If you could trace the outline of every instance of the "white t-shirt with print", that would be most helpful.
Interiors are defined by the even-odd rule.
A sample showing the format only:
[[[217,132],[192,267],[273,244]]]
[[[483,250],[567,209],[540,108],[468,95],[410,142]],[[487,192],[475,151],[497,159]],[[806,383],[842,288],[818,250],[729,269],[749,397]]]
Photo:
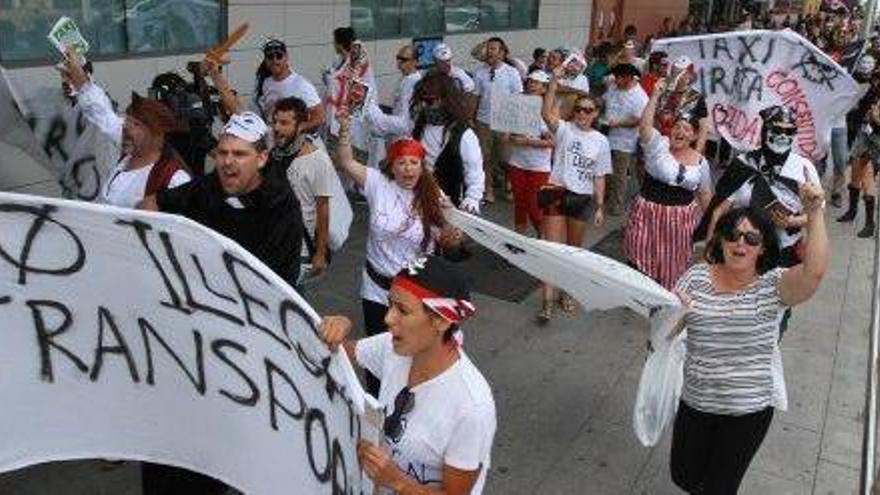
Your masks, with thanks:
[[[301,99],[309,109],[321,103],[321,99],[314,85],[303,76],[292,71],[285,79],[278,81],[271,77],[266,78],[263,83],[263,95],[259,101],[261,109],[264,115],[271,117],[272,108],[278,100],[288,97],[295,97]]]
[[[567,121],[560,120],[555,136],[556,145],[553,166],[549,180],[551,184],[559,185],[572,192],[579,194],[593,194],[593,182],[596,177],[607,175],[612,173],[610,150],[608,139],[602,134],[595,130],[584,131]]]
[[[604,96],[606,106],[605,113],[606,119],[618,121],[636,119],[640,119],[643,112],[648,102],[648,96],[637,82],[630,89],[622,91],[611,83]],[[625,128],[620,126],[609,129],[608,140],[612,150],[631,153],[635,151],[638,139],[638,127]]]
[[[490,463],[492,444],[497,425],[495,405],[490,387],[481,373],[463,351],[459,350],[460,358],[455,364],[435,377],[412,388],[414,403],[412,410],[403,417],[405,427],[401,436],[395,439],[385,438],[395,463],[410,476],[422,484],[437,487],[441,486],[444,465],[467,471],[481,470],[471,491],[471,495],[478,495],[482,493]],[[392,336],[387,332],[375,336],[359,340],[356,347],[356,361],[382,381],[378,400],[386,409],[386,414],[390,416],[394,411],[395,398],[407,384],[412,361],[411,357],[400,356],[393,351]]]
[[[497,68],[493,68],[486,64],[481,65],[474,73],[475,91],[480,98],[476,117],[478,122],[489,126],[491,115],[491,100],[493,94],[518,94],[523,92],[522,78],[517,70],[509,65],[501,63]]]
[[[133,208],[143,199],[150,172],[154,165],[146,166],[131,170],[127,169],[129,159],[126,155],[116,166],[109,175],[100,192],[99,202],[120,207]],[[168,188],[173,188],[190,181],[190,175],[183,169],[175,171],[169,182]]]
[[[393,277],[402,269],[405,264],[423,254],[421,247],[423,232],[421,219],[412,207],[414,192],[401,187],[377,169],[367,168],[364,193],[369,209],[369,226],[366,244],[366,258],[381,275]],[[387,305],[387,291],[375,284],[364,269],[362,275],[361,298]],[[433,240],[426,251],[433,252]]]
[[[512,144],[509,146],[510,152],[509,162],[511,166],[524,170],[540,172],[550,172],[553,149],[552,147],[537,147]],[[541,124],[541,133],[544,134],[550,132],[544,121]]]

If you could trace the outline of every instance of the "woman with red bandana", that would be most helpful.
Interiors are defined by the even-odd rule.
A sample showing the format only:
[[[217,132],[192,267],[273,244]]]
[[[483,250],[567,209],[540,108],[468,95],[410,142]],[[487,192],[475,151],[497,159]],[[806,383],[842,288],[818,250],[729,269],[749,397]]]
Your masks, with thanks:
[[[413,260],[393,278],[388,296],[390,306],[384,317],[389,332],[355,341],[346,340],[352,326],[349,319],[339,316],[324,316],[321,330],[322,338],[334,351],[341,344],[351,360],[378,376],[382,381],[378,402],[386,408],[382,446],[362,441],[358,449],[360,465],[382,493],[394,492],[400,494],[443,493],[451,495],[481,494],[485,482],[497,420],[492,392],[485,378],[457,343],[454,335],[460,324],[475,312],[466,286],[456,274],[454,265],[435,256]]]
[[[343,108],[335,115],[340,123],[339,146],[339,164],[363,192],[369,208],[369,227],[366,245],[366,261],[362,276],[361,293],[365,328],[368,335],[374,335],[385,331],[384,316],[388,309],[388,291],[392,278],[407,261],[434,251],[435,242],[445,246],[456,244],[460,236],[446,221],[443,215],[441,203],[442,194],[432,174],[426,172],[424,161],[426,152],[421,143],[412,139],[401,139],[391,144],[388,149],[385,163],[382,170],[367,167],[354,159],[350,139],[350,120],[347,109]],[[374,395],[378,391],[379,383],[372,375],[367,373],[367,390]]]

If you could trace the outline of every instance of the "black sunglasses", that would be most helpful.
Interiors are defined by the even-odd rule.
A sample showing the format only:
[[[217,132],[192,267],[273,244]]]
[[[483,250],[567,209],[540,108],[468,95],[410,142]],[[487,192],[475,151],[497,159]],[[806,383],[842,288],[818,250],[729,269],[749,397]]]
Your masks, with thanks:
[[[413,410],[415,403],[415,398],[414,394],[408,387],[404,387],[397,395],[394,401],[394,411],[391,415],[386,417],[383,424],[383,431],[385,436],[395,443],[399,442],[406,428],[406,421],[404,416],[408,414]]]
[[[594,113],[597,109],[594,107],[576,106],[575,105],[574,110],[575,113],[579,112],[583,112],[589,114]]]
[[[286,53],[281,51],[269,51],[271,52],[266,52],[264,55],[266,59],[273,60],[278,60],[283,59],[286,55]]]
[[[723,234],[723,239],[728,242],[738,242],[739,238],[744,238],[746,244],[753,247],[757,247],[761,245],[763,237],[759,232],[752,231],[744,232],[737,229],[733,229]]]
[[[404,62],[409,61],[414,59],[410,57],[398,56],[400,55],[396,56],[396,60],[399,62]]]
[[[797,127],[784,127],[772,126],[769,131],[776,134],[782,134],[790,136],[794,136],[797,132]]]

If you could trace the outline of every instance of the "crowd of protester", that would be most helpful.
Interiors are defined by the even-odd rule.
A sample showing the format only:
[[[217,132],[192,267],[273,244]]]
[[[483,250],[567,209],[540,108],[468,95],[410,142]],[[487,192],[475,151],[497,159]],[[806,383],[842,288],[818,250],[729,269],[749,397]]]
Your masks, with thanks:
[[[491,388],[463,349],[460,324],[474,313],[469,293],[452,262],[464,239],[443,215],[447,207],[478,214],[504,197],[513,203],[511,224],[518,233],[582,248],[590,226],[601,226],[607,216],[620,218],[624,226],[624,254],[627,264],[679,295],[686,307],[687,348],[681,405],[674,424],[671,467],[674,482],[689,493],[734,493],[768,429],[774,410],[786,404],[778,345],[789,308],[811,298],[829,264],[824,219],[823,163],[813,163],[792,150],[796,122],[789,109],[775,105],[762,111],[761,147],[721,163],[707,150],[712,149],[706,101],[692,84],[697,67],[688,59],[650,51],[650,39],[710,32],[701,18],[692,15],[677,23],[665,18],[654,35],[642,37],[629,25],[619,39],[598,42],[583,51],[575,47],[536,48],[529,64],[513,57],[502,37],[490,37],[468,54],[479,61],[473,73],[454,63],[452,48],[442,43],[434,48],[434,67],[419,70],[412,45],[401,46],[393,60],[401,76],[392,101],[379,105],[374,63],[350,27],[332,33],[337,57],[324,73],[321,90],[292,68],[287,46],[280,39],[265,42],[251,102],[241,100],[221,72],[222,60],[206,59],[201,66],[220,92],[225,114],[210,173],[194,175],[164,137],[176,127],[173,114],[158,101],[135,97],[123,117],[115,115],[107,97],[71,56],[63,74],[87,120],[118,142],[122,158],[101,192],[102,202],[185,215],[239,242],[295,288],[305,277],[324,272],[341,242],[333,219],[350,208],[348,197],[361,196],[370,215],[360,291],[365,339],[348,340],[353,324],[345,317],[325,316],[321,334],[332,349],[341,346],[365,372],[367,389],[388,407],[384,433],[395,454],[375,445],[364,444],[358,454],[367,474],[380,485],[401,493],[417,493],[416,486],[429,483],[450,493],[479,493],[485,481],[497,421]],[[876,68],[877,47],[873,37],[849,69],[870,90],[832,135],[831,204],[842,208],[846,171],[851,163],[848,209],[837,221],[854,222],[862,196],[867,220],[858,237],[874,236],[875,165],[880,157],[880,89]],[[844,61],[862,29],[858,10],[809,16],[772,16],[744,13],[738,24],[714,23],[712,31],[792,28],[839,61]],[[491,129],[493,97],[523,93],[541,98],[542,133],[530,137]],[[557,310],[575,312],[575,299],[545,283],[535,321],[545,326]],[[755,206],[768,197],[781,206],[768,209]],[[169,476],[161,471],[144,477],[144,483]],[[705,241],[705,253],[695,257],[695,242]]]

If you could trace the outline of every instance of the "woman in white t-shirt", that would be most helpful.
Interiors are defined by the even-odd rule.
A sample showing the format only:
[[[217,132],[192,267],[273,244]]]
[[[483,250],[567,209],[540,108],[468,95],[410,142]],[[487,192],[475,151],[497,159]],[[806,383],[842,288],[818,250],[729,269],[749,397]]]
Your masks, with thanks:
[[[509,144],[509,175],[514,201],[514,230],[521,234],[527,234],[529,221],[540,236],[543,211],[537,205],[537,194],[539,189],[547,184],[550,175],[553,147],[553,139],[544,123],[541,136],[527,136],[516,134],[510,134],[504,137]],[[543,97],[550,81],[549,74],[541,70],[537,70],[528,75],[525,94]]]
[[[420,142],[410,139],[401,139],[389,146],[383,171],[367,167],[353,159],[349,132],[350,120],[346,107],[341,107],[336,116],[340,124],[339,164],[363,192],[370,210],[365,265],[362,275],[361,294],[365,328],[369,336],[385,332],[384,316],[388,309],[388,291],[392,277],[409,261],[417,257],[434,251],[435,241],[445,247],[456,244],[461,235],[447,223],[442,212],[441,202],[442,194],[432,174],[427,172],[424,164],[425,150]],[[378,380],[373,375],[367,374],[367,390],[375,395],[379,388]]]
[[[561,120],[556,102],[557,79],[562,76],[562,68],[557,66],[551,78],[548,90],[543,99],[542,116],[550,131],[555,137],[555,149],[554,162],[548,184],[538,192],[538,202],[543,210],[542,235],[545,240],[581,247],[584,241],[591,202],[593,207],[593,223],[599,227],[604,221],[603,209],[605,188],[605,176],[612,172],[609,142],[606,137],[593,128],[601,105],[601,99],[591,96],[581,96],[575,99],[571,121]],[[556,289],[545,283],[543,291],[543,304],[538,316],[539,323],[547,323],[552,316]],[[570,313],[575,310],[574,300],[568,295],[563,293],[559,301],[563,311]]]
[[[492,391],[484,377],[458,344],[454,336],[460,324],[475,313],[467,287],[457,275],[454,265],[434,256],[414,260],[394,277],[389,294],[390,306],[385,317],[389,332],[355,341],[346,341],[352,327],[350,320],[341,316],[324,316],[320,335],[333,351],[341,344],[351,360],[382,379],[378,400],[387,412],[382,430],[382,446],[362,440],[358,449],[359,464],[382,493],[414,494],[419,493],[444,493],[450,495],[480,494],[485,483],[497,419]]]

